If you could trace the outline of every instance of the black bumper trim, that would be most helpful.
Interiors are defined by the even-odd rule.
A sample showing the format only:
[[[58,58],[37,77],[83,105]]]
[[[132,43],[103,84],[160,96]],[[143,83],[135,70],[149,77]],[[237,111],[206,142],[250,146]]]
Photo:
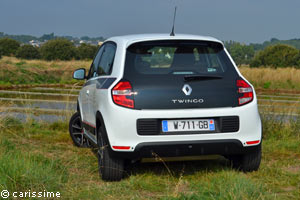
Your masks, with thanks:
[[[203,119],[214,119],[215,123],[215,130],[213,131],[193,131],[171,132],[164,132],[163,133],[161,123],[162,125],[162,120],[181,120],[186,118],[182,118],[178,119],[174,118],[166,119],[168,118],[160,119],[138,119],[136,125],[138,135],[155,135],[159,136],[166,135],[178,135],[199,134],[214,134],[232,132],[238,132],[240,128],[239,116],[222,116],[220,117],[208,117],[188,118],[189,119],[194,119],[198,120]]]
[[[136,159],[156,157],[175,157],[186,156],[209,155],[235,155],[244,154],[255,151],[259,148],[259,145],[247,147],[244,147],[240,141],[233,139],[228,140],[211,140],[191,141],[169,142],[152,142],[142,143],[138,144],[133,152],[120,152],[114,151],[110,148],[110,153],[112,157],[117,157],[127,159]]]

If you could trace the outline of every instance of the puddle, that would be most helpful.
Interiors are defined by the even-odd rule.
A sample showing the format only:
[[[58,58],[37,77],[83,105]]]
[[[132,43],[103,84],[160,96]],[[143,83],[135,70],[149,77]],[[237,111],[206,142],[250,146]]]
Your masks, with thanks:
[[[10,94],[0,93],[0,98],[7,98],[24,99],[39,99],[56,100],[61,100],[68,101],[68,100],[72,101],[76,100],[78,95],[61,94],[53,93],[52,95],[42,94],[21,94],[15,93],[17,94],[8,93]]]
[[[25,103],[17,104],[15,103],[10,106],[11,107],[31,108],[37,108],[48,109],[65,110],[76,110],[76,102],[70,103],[65,103],[47,102],[33,102],[35,103],[31,103],[23,104]]]
[[[0,106],[2,109],[0,115],[6,114],[24,121],[30,118],[40,121],[52,122],[64,120],[68,120],[67,116],[76,111],[76,102],[81,86],[75,86],[63,87],[57,86],[59,87],[41,87],[23,88],[0,91]],[[299,117],[296,112],[298,108],[291,104],[279,101],[280,103],[285,105],[277,105],[266,102],[258,106],[261,113],[261,117],[270,120],[282,121],[285,123],[292,120],[296,121]],[[10,109],[4,109],[8,107]]]
[[[9,92],[14,92],[12,91],[19,92],[27,92],[44,93],[48,93],[65,94],[79,94],[80,90],[78,89],[65,89],[49,88],[17,88],[19,89],[4,90],[0,90],[0,92],[4,92],[2,93]]]
[[[41,121],[46,122],[52,123],[58,121],[68,121],[67,116],[63,115],[47,114],[40,114],[38,115],[25,113],[13,112],[6,113],[2,112],[0,112],[0,115],[5,115],[11,117],[13,117],[20,120],[20,121],[25,122],[28,120],[33,119],[36,121],[41,122]]]

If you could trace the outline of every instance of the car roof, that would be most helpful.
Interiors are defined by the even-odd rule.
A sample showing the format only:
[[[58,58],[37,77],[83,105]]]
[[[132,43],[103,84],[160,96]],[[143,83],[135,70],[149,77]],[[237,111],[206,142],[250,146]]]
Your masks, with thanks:
[[[107,41],[113,41],[117,43],[118,44],[124,45],[127,47],[132,44],[138,42],[146,41],[161,40],[195,40],[208,41],[217,42],[223,44],[221,41],[215,38],[207,36],[194,35],[186,34],[175,34],[175,36],[170,36],[170,34],[137,34],[133,35],[129,35],[119,36],[112,37],[106,40]]]

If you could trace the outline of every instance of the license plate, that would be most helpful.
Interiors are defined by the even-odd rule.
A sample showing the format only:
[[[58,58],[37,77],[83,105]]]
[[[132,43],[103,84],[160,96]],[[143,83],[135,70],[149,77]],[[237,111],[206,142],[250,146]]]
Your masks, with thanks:
[[[196,119],[194,120],[163,120],[162,123],[162,131],[165,132],[174,132],[193,131],[214,131],[215,129],[215,124],[213,119]]]

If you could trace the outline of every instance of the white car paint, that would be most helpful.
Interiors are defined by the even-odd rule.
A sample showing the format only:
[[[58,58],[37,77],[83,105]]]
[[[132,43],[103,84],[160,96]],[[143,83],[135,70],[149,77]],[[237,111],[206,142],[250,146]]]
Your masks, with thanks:
[[[211,41],[223,43],[215,38],[201,36],[177,34],[173,37],[166,34],[146,34],[144,35],[132,35],[116,37],[112,37],[106,41],[111,41],[117,43],[117,49],[111,75],[96,77],[89,80],[87,82],[103,78],[113,77],[117,79],[108,89],[100,90],[93,87],[89,87],[82,90],[78,99],[82,120],[96,128],[96,112],[99,111],[103,116],[109,140],[111,146],[130,146],[130,150],[114,150],[117,151],[134,151],[136,146],[141,143],[148,142],[160,142],[183,141],[208,140],[233,139],[238,139],[246,148],[246,141],[250,141],[261,140],[262,136],[262,127],[257,105],[257,99],[253,88],[254,97],[253,101],[243,106],[233,107],[202,109],[181,109],[159,110],[137,110],[120,107],[113,102],[111,92],[112,88],[122,79],[124,71],[125,56],[127,47],[136,42],[156,40],[196,40]],[[202,117],[206,118],[222,116],[232,116],[234,115],[239,116],[240,120],[240,128],[239,132],[229,133],[210,134],[174,135],[142,136],[137,134],[136,123],[138,118],[155,118],[159,119],[168,118],[198,118]],[[226,49],[225,50],[226,54],[228,55],[238,74],[246,80],[239,71]],[[96,142],[96,137],[88,137]]]

